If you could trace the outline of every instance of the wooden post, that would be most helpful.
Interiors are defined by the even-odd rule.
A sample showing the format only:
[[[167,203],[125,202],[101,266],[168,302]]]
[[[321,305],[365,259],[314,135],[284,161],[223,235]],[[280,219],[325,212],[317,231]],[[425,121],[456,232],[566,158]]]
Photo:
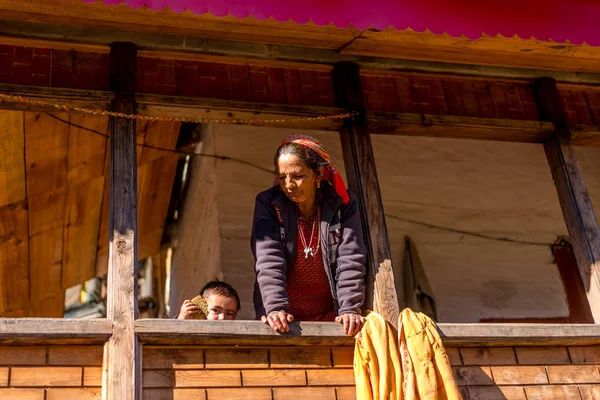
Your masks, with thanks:
[[[344,162],[350,190],[357,195],[367,249],[367,307],[381,314],[390,323],[397,327],[399,312],[398,298],[392,265],[390,247],[371,141],[365,114],[366,110],[358,65],[349,61],[335,64],[332,74],[337,106],[359,114],[346,120],[340,131]]]
[[[556,129],[544,143],[544,148],[558,195],[563,214],[591,310],[595,323],[600,323],[600,230],[571,141],[571,133],[556,83],[553,78],[540,78],[535,81],[534,90],[539,112],[542,119],[554,122]]]
[[[141,349],[139,341],[134,332],[134,322],[138,315],[137,298],[138,261],[137,256],[137,190],[136,127],[135,120],[112,117],[110,121],[110,173],[109,258],[107,291],[107,318],[113,322],[113,333],[105,348],[105,357],[108,361],[106,388],[103,392],[109,400],[141,400]],[[137,47],[131,43],[114,43],[111,48],[111,85],[115,95],[112,104],[113,111],[129,114],[137,112],[134,97]]]
[[[158,303],[158,313],[157,318],[167,318],[165,295],[166,275],[166,263],[168,250],[164,249],[152,257],[153,265],[153,282],[154,292],[156,293],[155,297]]]

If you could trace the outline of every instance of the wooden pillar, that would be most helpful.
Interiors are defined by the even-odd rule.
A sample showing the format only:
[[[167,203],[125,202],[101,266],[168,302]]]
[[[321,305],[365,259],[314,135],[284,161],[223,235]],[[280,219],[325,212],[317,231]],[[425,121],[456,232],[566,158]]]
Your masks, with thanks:
[[[168,317],[165,306],[166,302],[165,296],[166,274],[166,266],[168,249],[164,249],[152,257],[153,265],[153,284],[155,296],[158,303],[158,313],[157,318],[164,318]]]
[[[556,83],[553,78],[541,78],[535,81],[534,90],[540,115],[543,120],[555,122],[555,132],[544,142],[544,147],[558,195],[563,214],[591,310],[595,323],[600,323],[600,230],[571,141],[571,133]]]
[[[138,260],[137,255],[137,176],[135,120],[120,118],[110,118],[110,146],[109,237],[109,258],[107,292],[107,318],[113,322],[113,333],[105,348],[105,358],[107,366],[104,394],[108,400],[141,400],[141,347],[134,331],[134,322],[138,315],[137,297]],[[111,86],[115,94],[112,104],[113,111],[129,114],[137,112],[134,97],[137,47],[131,43],[114,43],[111,48]]]
[[[346,120],[340,131],[344,161],[349,188],[357,196],[361,216],[367,253],[367,307],[383,315],[387,321],[397,326],[399,311],[398,299],[392,264],[390,247],[371,140],[365,115],[366,109],[358,65],[350,62],[340,62],[335,65],[332,74],[337,106],[359,114]]]

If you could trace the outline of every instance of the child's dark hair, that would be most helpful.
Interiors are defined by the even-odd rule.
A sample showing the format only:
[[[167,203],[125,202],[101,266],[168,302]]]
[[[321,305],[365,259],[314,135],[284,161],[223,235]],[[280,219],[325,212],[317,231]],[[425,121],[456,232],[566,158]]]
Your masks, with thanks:
[[[230,285],[224,282],[218,280],[214,280],[205,284],[201,290],[200,295],[204,298],[212,294],[216,294],[235,299],[237,303],[238,307],[238,312],[241,307],[240,299],[235,289]]]

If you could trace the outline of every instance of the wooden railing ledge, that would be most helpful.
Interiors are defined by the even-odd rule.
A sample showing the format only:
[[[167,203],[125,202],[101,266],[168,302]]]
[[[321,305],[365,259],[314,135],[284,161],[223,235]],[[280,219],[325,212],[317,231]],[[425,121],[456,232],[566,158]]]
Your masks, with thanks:
[[[512,346],[517,345],[521,346],[534,345],[589,345],[600,344],[600,325],[592,324],[536,324],[514,323],[501,324],[495,323],[439,323],[438,328],[444,344],[454,346]]]
[[[0,318],[0,344],[7,344],[23,345],[34,344],[97,344],[106,342],[112,333],[112,322],[106,319],[73,319],[51,318]]]
[[[208,321],[186,320],[150,319],[140,319],[135,322],[135,331],[144,344],[170,344],[243,345],[266,345],[271,346],[300,345],[324,345],[329,346],[352,345],[354,339],[344,334],[342,324],[330,322],[294,322],[290,324],[290,331],[282,334],[274,332],[270,327],[259,321]]]

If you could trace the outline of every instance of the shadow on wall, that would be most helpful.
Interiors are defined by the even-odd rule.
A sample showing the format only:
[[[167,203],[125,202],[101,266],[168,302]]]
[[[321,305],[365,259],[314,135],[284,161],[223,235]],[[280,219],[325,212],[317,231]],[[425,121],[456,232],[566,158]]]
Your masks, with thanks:
[[[512,398],[525,398],[525,393],[523,387],[500,387],[495,384],[491,376],[490,367],[468,366],[461,366],[459,367],[453,367],[455,378],[460,390],[463,399],[478,400],[502,400]],[[508,390],[509,393],[504,393]]]

